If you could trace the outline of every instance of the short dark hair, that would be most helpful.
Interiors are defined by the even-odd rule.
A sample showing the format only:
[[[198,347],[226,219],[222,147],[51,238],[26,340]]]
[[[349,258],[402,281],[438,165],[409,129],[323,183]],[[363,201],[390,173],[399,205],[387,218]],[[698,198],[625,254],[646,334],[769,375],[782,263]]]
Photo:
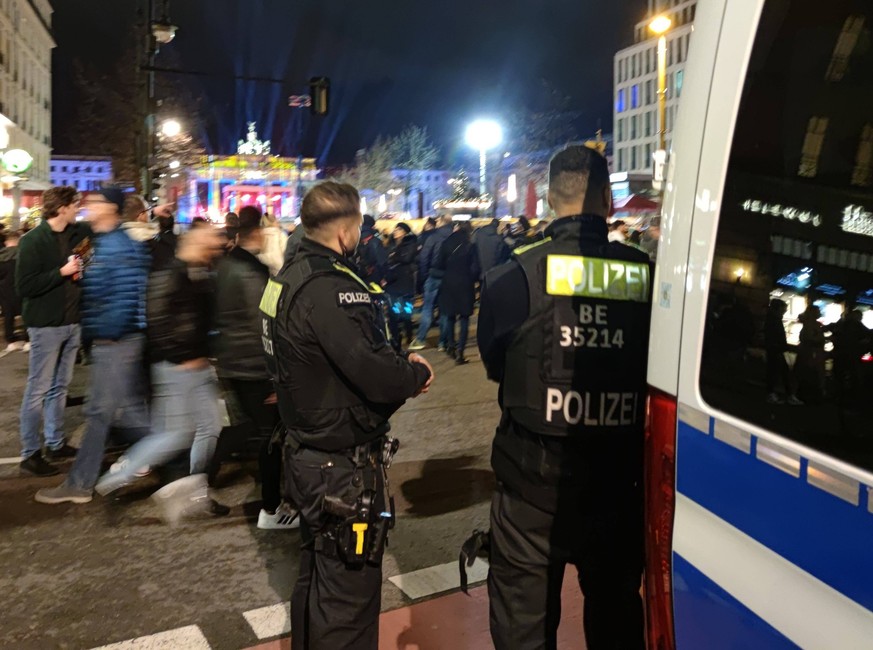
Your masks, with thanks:
[[[55,186],[43,192],[42,198],[43,210],[43,218],[48,219],[56,217],[60,209],[71,205],[81,200],[81,195],[75,187],[69,186]]]
[[[245,237],[261,227],[262,212],[257,206],[247,205],[240,209],[238,216],[238,234]]]
[[[121,212],[122,220],[126,222],[132,222],[137,220],[142,213],[148,211],[148,204],[142,196],[135,194],[128,194],[125,198],[123,208]]]
[[[610,182],[608,164],[604,156],[587,146],[577,145],[568,147],[552,157],[549,174],[549,192],[557,202],[564,204],[582,200],[585,205],[592,199],[596,200],[603,195],[604,188],[609,188]]]
[[[360,215],[360,197],[358,192],[352,185],[327,181],[314,186],[306,195],[302,204],[300,218],[306,231],[312,231],[317,230],[334,221],[340,219]]]

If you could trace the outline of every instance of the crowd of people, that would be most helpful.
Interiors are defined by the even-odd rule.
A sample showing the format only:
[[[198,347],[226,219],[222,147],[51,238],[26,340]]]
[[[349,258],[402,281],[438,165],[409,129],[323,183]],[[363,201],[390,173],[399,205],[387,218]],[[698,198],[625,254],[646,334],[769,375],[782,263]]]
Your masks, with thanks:
[[[91,502],[94,490],[106,496],[162,468],[165,485],[153,495],[167,521],[174,524],[188,517],[226,516],[230,509],[211,498],[209,485],[219,470],[227,428],[223,426],[222,397],[232,397],[248,424],[246,435],[260,444],[259,475],[262,487],[262,507],[257,526],[267,529],[296,528],[295,511],[280,500],[281,455],[270,446],[279,416],[261,345],[258,305],[272,270],[281,266],[285,236],[274,237],[278,227],[256,207],[241,208],[233,229],[219,229],[202,220],[178,236],[170,206],[149,207],[141,197],[110,186],[83,199],[73,187],[55,187],[43,193],[43,221],[27,235],[7,234],[5,255],[0,255],[0,294],[9,345],[17,345],[16,315],[21,314],[30,348],[28,377],[21,408],[22,473],[48,477],[60,473],[53,460],[74,459],[61,485],[37,491],[35,500],[47,504]],[[67,395],[80,347],[89,349],[90,377],[84,411],[85,425],[80,448],[71,447],[63,422]],[[127,450],[103,473],[104,460],[110,440]]]

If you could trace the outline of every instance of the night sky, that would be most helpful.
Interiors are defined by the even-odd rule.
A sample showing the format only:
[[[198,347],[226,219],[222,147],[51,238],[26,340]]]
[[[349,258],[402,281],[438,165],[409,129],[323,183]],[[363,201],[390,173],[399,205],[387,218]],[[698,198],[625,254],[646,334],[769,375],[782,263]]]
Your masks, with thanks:
[[[211,77],[185,77],[210,108],[210,122],[200,135],[210,153],[233,153],[248,120],[257,121],[262,137],[272,137],[274,153],[297,155],[299,128],[305,128],[304,155],[316,155],[322,163],[338,164],[352,160],[357,149],[368,146],[379,134],[394,134],[409,122],[428,127],[448,165],[467,153],[462,141],[463,128],[470,119],[483,115],[499,119],[505,112],[527,105],[535,108],[543,99],[543,80],[570,98],[580,136],[592,134],[599,126],[611,131],[612,57],[616,50],[631,43],[633,24],[644,17],[646,0],[470,0],[341,2],[336,0],[170,0],[170,18],[180,27],[175,41],[159,54],[157,64],[219,74],[282,78],[285,84],[266,84]],[[106,65],[118,57],[142,0],[55,0],[54,28],[58,45],[54,53],[55,131],[62,130],[73,110],[70,97],[70,61],[75,58]],[[331,115],[320,119],[287,107],[287,95],[305,93],[310,76],[329,76],[332,82]]]

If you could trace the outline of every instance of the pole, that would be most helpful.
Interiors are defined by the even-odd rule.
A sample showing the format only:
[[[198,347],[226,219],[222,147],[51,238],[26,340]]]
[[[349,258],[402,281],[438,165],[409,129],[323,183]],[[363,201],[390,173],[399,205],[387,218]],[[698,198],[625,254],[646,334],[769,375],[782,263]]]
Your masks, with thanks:
[[[487,153],[485,149],[480,149],[480,197],[484,196],[487,192],[487,171],[486,167],[487,161]]]
[[[659,107],[659,149],[666,150],[667,114],[667,42],[666,35],[661,35],[658,42],[658,85]]]

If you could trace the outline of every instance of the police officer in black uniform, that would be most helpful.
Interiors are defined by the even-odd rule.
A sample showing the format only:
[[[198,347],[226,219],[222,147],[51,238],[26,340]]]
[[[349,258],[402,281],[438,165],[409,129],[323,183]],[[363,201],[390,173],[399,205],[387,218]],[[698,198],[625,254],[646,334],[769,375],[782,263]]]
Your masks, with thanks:
[[[515,250],[512,261],[485,276],[477,338],[489,378],[500,383],[499,398],[502,416],[493,447],[492,462],[498,483],[491,510],[491,561],[488,581],[491,630],[496,649],[555,648],[564,565],[575,564],[584,596],[584,627],[589,650],[642,648],[644,640],[642,602],[639,594],[643,561],[642,462],[652,272],[647,256],[634,248],[608,241],[607,217],[612,206],[607,161],[592,149],[575,145],[554,156],[550,169],[549,205],[557,217],[546,231],[546,240]]]
[[[377,649],[382,578],[381,563],[388,529],[394,526],[393,502],[388,492],[385,470],[397,446],[389,436],[389,418],[408,399],[427,391],[433,378],[432,369],[421,356],[398,354],[388,343],[383,315],[376,304],[381,288],[367,286],[349,260],[359,243],[362,220],[358,191],[348,185],[327,182],[314,187],[303,200],[301,215],[305,235],[296,254],[268,285],[261,303],[265,352],[276,384],[278,405],[287,432],[283,449],[287,496],[300,508],[303,543],[299,577],[292,596],[292,647],[296,649]]]

